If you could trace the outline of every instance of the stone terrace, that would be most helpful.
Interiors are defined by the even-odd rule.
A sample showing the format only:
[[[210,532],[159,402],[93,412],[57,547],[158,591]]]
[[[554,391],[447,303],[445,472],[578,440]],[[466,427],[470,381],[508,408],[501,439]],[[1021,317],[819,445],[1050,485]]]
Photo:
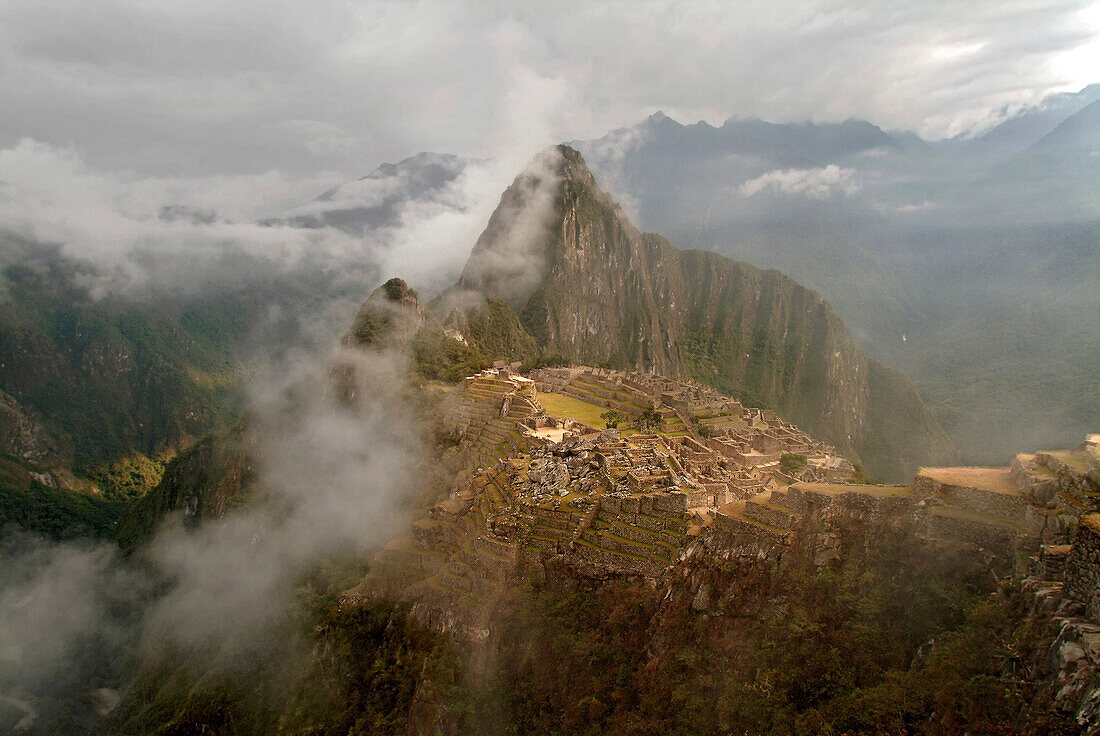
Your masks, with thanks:
[[[522,422],[545,413],[538,401],[534,381],[510,372],[507,368],[497,369],[491,368],[465,379],[457,408],[449,418],[458,430],[462,447],[469,450],[484,464],[509,455],[515,451],[521,451],[529,446]]]
[[[790,533],[807,517],[822,519],[823,514],[841,512],[859,517],[874,524],[911,515],[913,507],[913,492],[910,486],[892,486],[799,482],[789,486],[765,491],[746,500],[733,502],[718,509],[715,521],[715,530],[735,538],[751,538],[767,545],[778,547],[787,543]]]
[[[807,491],[782,487],[786,478],[777,468],[782,451],[809,452],[806,478],[823,477],[822,467],[842,476],[852,465],[770,412],[749,409],[707,388],[657,377],[580,367],[536,370],[528,379],[500,366],[466,378],[448,418],[459,434],[459,446],[472,460],[470,484],[412,525],[410,534],[389,544],[376,558],[363,590],[384,591],[412,600],[426,618],[460,616],[487,601],[512,578],[537,568],[553,557],[596,575],[623,574],[658,578],[675,564],[688,541],[721,524],[764,530],[778,539],[795,525]],[[657,432],[600,430],[545,413],[538,391],[559,393],[594,407],[612,408],[630,418],[652,409],[663,418]],[[744,450],[739,457],[710,442],[719,437]],[[471,631],[480,630],[477,620],[456,622]],[[752,459],[767,452],[775,456],[771,464]]]
[[[806,434],[771,411],[744,407],[740,402],[694,382],[636,373],[574,366],[567,368],[545,368],[530,374],[539,391],[564,394],[592,404],[614,410],[632,420],[648,409],[656,410],[662,418],[661,433],[667,435],[693,435],[703,440],[708,448],[744,467],[761,469],[772,474],[779,471],[779,460],[784,453],[803,455],[808,461],[797,477],[779,477],[784,483],[801,480],[845,481],[855,477],[854,466],[830,447]]]

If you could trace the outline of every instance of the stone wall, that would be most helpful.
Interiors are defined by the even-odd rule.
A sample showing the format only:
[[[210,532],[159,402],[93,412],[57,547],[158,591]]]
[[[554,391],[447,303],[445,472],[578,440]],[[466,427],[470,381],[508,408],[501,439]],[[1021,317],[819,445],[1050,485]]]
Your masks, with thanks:
[[[667,566],[666,562],[647,557],[631,556],[616,553],[597,547],[591,542],[578,540],[573,549],[573,555],[589,562],[610,568],[616,572],[627,572],[656,577],[661,574]]]
[[[925,536],[931,540],[950,541],[973,545],[993,553],[1003,560],[1015,562],[1017,544],[1022,535],[1008,527],[972,519],[940,513],[934,508],[927,515],[925,521]]]
[[[679,494],[673,495],[682,495],[684,500],[684,509],[701,507],[714,505],[715,494],[712,491],[705,489],[696,489],[686,490]]]
[[[747,538],[758,540],[764,548],[785,544],[785,534],[779,531],[774,531],[767,528],[721,512],[715,514],[714,529],[720,535],[728,538],[731,543],[735,544],[743,542]]]
[[[1011,519],[1022,520],[1027,504],[1025,497],[1008,493],[952,484],[939,481],[919,472],[914,483],[914,490],[917,496],[924,499],[935,499],[945,504],[978,512]]]
[[[603,508],[609,511],[628,513],[638,513],[648,515],[661,515],[682,517],[687,508],[688,495],[680,492],[658,492],[635,496],[618,497],[614,496],[605,496],[600,499]]]
[[[1100,514],[1087,514],[1081,518],[1065,563],[1065,592],[1068,597],[1085,604],[1088,617],[1095,621],[1100,621]]]
[[[601,511],[619,518],[627,524],[658,530],[665,530],[679,534],[684,532],[686,525],[684,509],[674,510],[657,509],[644,497],[629,497],[621,498],[613,496],[601,496],[600,501]]]
[[[745,511],[746,516],[777,528],[784,529],[790,528],[797,521],[798,517],[794,512],[777,507],[773,507],[766,504],[750,500],[746,502]]]
[[[1066,564],[1072,547],[1068,545],[1043,545],[1040,549],[1038,556],[1032,560],[1030,572],[1032,576],[1042,581],[1063,581],[1065,577]]]
[[[1029,505],[1026,509],[1023,522],[1025,527],[1032,533],[1041,539],[1044,544],[1068,544],[1070,540],[1077,521],[1077,515],[1066,513],[1057,508],[1047,508]]]
[[[858,514],[874,519],[886,516],[903,516],[911,512],[913,505],[912,499],[906,496],[882,496],[855,491],[822,493],[799,483],[786,488],[786,500],[782,505],[809,514],[826,507],[838,505]]]

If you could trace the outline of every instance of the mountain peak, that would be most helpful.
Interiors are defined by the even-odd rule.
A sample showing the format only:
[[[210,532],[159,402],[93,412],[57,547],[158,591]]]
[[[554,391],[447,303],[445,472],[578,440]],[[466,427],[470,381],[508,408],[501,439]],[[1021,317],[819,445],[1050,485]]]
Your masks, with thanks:
[[[582,156],[577,150],[563,144],[546,149],[534,158],[505,191],[485,230],[476,243],[459,280],[458,287],[505,300],[516,312],[520,310],[544,276],[550,251],[554,244],[556,205],[564,189],[598,191],[594,178]]]
[[[404,280],[395,277],[376,288],[362,305],[344,342],[364,347],[384,347],[403,344],[412,338],[424,323],[424,311],[416,291],[410,288]]]
[[[867,358],[822,296],[775,271],[766,271],[708,252],[678,250],[660,236],[639,232],[607,193],[601,191],[580,152],[562,144],[539,154],[508,188],[472,252],[457,287],[506,302],[544,355],[577,363],[606,365],[699,380],[751,402],[776,409],[788,420],[803,425],[850,453],[862,455],[873,475],[892,478],[906,477],[919,463],[951,456],[941,430],[904,377]],[[886,406],[905,406],[905,418],[889,426],[878,420]]]

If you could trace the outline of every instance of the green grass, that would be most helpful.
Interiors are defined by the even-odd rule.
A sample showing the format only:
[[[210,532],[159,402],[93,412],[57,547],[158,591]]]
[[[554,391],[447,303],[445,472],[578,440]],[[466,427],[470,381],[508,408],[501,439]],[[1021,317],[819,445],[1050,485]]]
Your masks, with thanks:
[[[565,419],[570,418],[596,428],[604,428],[606,423],[600,415],[607,411],[604,407],[594,404],[560,393],[540,393],[537,398],[548,414],[559,419]]]
[[[569,418],[601,430],[606,426],[606,422],[600,416],[608,410],[602,406],[581,400],[575,397],[560,393],[540,393],[537,398],[549,415],[561,419]],[[669,431],[658,429],[658,433],[670,436],[681,436],[689,434],[682,423],[669,425]],[[620,423],[619,430],[622,436],[629,436],[638,433],[633,429]],[[631,418],[627,417],[627,423]]]

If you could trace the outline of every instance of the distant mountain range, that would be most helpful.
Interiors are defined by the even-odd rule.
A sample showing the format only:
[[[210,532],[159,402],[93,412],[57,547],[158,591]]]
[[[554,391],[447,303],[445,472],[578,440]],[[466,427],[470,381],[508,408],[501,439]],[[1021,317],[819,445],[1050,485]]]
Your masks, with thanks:
[[[333,227],[351,235],[362,236],[372,229],[395,225],[398,221],[398,211],[401,206],[413,201],[439,201],[446,186],[455,180],[471,161],[448,154],[421,153],[394,164],[383,164],[366,176],[330,189],[321,194],[312,202],[304,204],[285,213],[282,217],[265,221],[270,225],[288,224],[292,226],[308,228]]]
[[[702,122],[684,126],[659,112],[636,126],[611,132],[598,140],[572,142],[614,193],[633,203],[643,228],[678,230],[717,227],[745,222],[829,218],[835,222],[903,214],[908,222],[944,222],[945,215],[958,224],[969,222],[977,208],[1000,207],[1006,195],[1029,203],[1029,207],[1001,213],[997,221],[1046,221],[1100,216],[1100,203],[1093,201],[1086,210],[1035,190],[1033,179],[1059,174],[1056,158],[1069,155],[1084,169],[1096,170],[1094,151],[1095,126],[1089,126],[1100,103],[1100,84],[1073,95],[1064,95],[1014,117],[979,136],[931,142],[907,132],[887,132],[867,121],[851,120],[836,124],[793,123],[775,124],[753,119],[732,118],[718,128]],[[983,185],[998,168],[1011,160],[1033,162],[1025,177],[1005,182],[995,198],[983,197]],[[1094,196],[1100,187],[1095,177],[1089,185]]]

